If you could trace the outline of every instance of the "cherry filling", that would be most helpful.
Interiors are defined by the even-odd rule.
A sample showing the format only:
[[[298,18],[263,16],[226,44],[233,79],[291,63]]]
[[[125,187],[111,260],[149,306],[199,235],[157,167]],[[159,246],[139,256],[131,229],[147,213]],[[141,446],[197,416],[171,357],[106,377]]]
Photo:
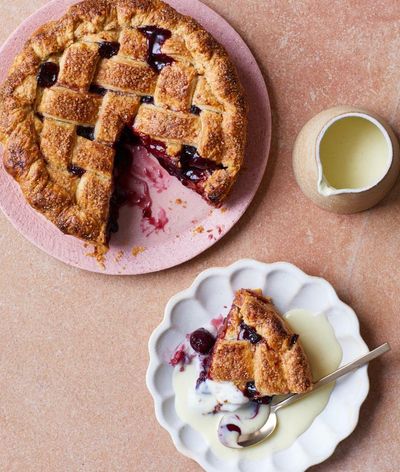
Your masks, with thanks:
[[[130,192],[127,181],[132,163],[132,153],[129,147],[129,144],[135,144],[135,138],[129,130],[128,128],[125,128],[119,140],[116,145],[116,155],[115,155],[113,175],[114,179],[114,191],[110,201],[109,218],[107,231],[108,239],[112,233],[117,232],[119,228],[118,221],[120,208],[129,202],[133,196]]]
[[[154,102],[154,98],[151,96],[142,96],[140,100],[141,103],[153,104]]]
[[[147,183],[133,174],[131,170],[133,157],[133,147],[139,145],[140,142],[130,129],[126,127],[116,145],[116,152],[114,164],[114,191],[110,201],[109,218],[107,232],[108,239],[111,234],[118,231],[118,221],[120,208],[126,205],[131,206],[138,205],[142,210],[142,215],[154,230],[162,230],[168,222],[165,212],[161,212],[157,219],[152,212],[152,201]],[[134,179],[142,187],[140,192],[132,188],[131,184]]]
[[[240,331],[238,337],[239,340],[247,340],[251,342],[249,343],[256,344],[262,339],[262,338],[256,331],[255,329],[249,326],[242,321],[240,324]]]
[[[169,362],[170,365],[174,367],[179,364],[183,364],[185,360],[186,354],[183,345],[181,347],[176,350],[174,354],[171,358]]]
[[[254,381],[250,381],[252,382],[247,382],[243,395],[250,399],[250,401],[254,402],[258,404],[269,404],[273,398],[269,396],[260,397],[255,385]]]
[[[196,148],[192,146],[186,146],[186,145],[182,147],[182,151],[180,157],[180,161],[182,172],[183,177],[187,179],[192,182],[197,183],[201,181],[205,180],[216,170],[222,167],[217,165],[214,161],[202,158],[198,153]]]
[[[244,393],[245,396],[252,399],[253,398],[258,394],[257,389],[256,391],[255,383],[253,382],[247,382]]]
[[[69,164],[67,168],[68,172],[75,176],[81,177],[86,171],[82,168],[78,166],[71,164]]]
[[[211,356],[205,356],[202,360],[201,366],[201,370],[197,379],[196,384],[196,390],[200,385],[200,384],[204,382],[208,377],[209,370],[211,362]]]
[[[236,432],[240,435],[241,435],[241,431],[240,427],[234,424],[230,423],[231,424],[227,424],[226,427],[230,432]]]
[[[117,42],[109,42],[105,41],[101,43],[100,42],[98,53],[99,51],[99,55],[103,58],[110,58],[115,55],[119,53],[118,52],[120,48],[120,44]]]
[[[133,129],[134,136],[136,137],[136,141],[142,145],[155,157],[159,160],[164,159],[170,161],[171,159],[167,153],[166,148],[166,144],[160,141],[154,140],[148,136],[137,132]]]
[[[184,344],[183,344],[179,346],[178,347],[175,351],[169,362],[169,364],[173,367],[180,365],[180,372],[184,371],[184,369],[185,365],[190,363],[192,361],[193,357],[186,352],[186,349]]]
[[[138,133],[132,128],[126,127],[116,145],[116,155],[114,165],[114,191],[110,201],[110,207],[107,234],[109,240],[111,233],[118,232],[118,221],[120,208],[125,205],[138,205],[142,210],[143,216],[155,230],[163,229],[168,221],[167,216],[163,215],[157,219],[153,216],[151,208],[152,202],[146,182],[142,181],[143,191],[141,195],[131,189],[129,184],[133,177],[130,171],[132,164],[132,146],[142,145],[154,156],[169,174],[177,178],[186,186],[203,195],[203,183],[215,170],[223,167],[210,160],[202,158],[198,153],[195,147],[189,146],[183,146],[180,155],[174,160],[167,152],[165,143],[152,139],[148,136]],[[92,128],[78,127],[77,133],[92,140]]]
[[[190,113],[197,115],[200,115],[201,111],[201,109],[194,105],[192,105],[190,109]]]
[[[94,129],[93,127],[77,126],[76,131],[78,136],[80,136],[92,141],[94,140]]]
[[[106,94],[107,90],[104,88],[100,86],[94,85],[96,84],[91,84],[89,89],[89,93],[91,93],[103,96]]]
[[[205,355],[209,353],[213,347],[215,343],[215,339],[213,335],[209,331],[204,328],[200,328],[193,332],[190,336],[190,344],[193,349],[197,352],[201,354]]]
[[[138,133],[136,133],[140,142],[153,156],[157,158],[159,162],[169,174],[177,178],[186,186],[201,194],[203,189],[202,183],[216,170],[224,167],[217,164],[213,161],[201,157],[198,153],[196,148],[192,146],[183,146],[181,152],[176,161],[168,155],[165,143],[150,138],[149,136]]]
[[[146,26],[138,29],[146,36],[147,40],[148,48],[147,62],[156,72],[160,72],[165,66],[172,63],[174,59],[167,55],[161,52],[161,48],[165,41],[171,37],[171,32],[168,30],[156,27],[157,26]]]
[[[47,88],[53,86],[56,82],[58,77],[59,69],[59,65],[55,63],[51,62],[45,62],[40,65],[39,70],[37,76],[37,82],[40,87]]]

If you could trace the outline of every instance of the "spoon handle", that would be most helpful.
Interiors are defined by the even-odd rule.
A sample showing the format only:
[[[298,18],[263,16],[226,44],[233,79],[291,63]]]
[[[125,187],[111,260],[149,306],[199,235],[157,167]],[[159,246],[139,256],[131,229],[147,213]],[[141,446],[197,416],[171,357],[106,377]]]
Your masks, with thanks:
[[[374,349],[368,353],[349,363],[339,368],[335,371],[322,378],[313,385],[313,389],[309,392],[301,394],[292,394],[280,402],[271,406],[271,409],[275,411],[296,401],[311,393],[317,389],[331,382],[364,365],[381,355],[391,350],[389,343],[385,343]]]

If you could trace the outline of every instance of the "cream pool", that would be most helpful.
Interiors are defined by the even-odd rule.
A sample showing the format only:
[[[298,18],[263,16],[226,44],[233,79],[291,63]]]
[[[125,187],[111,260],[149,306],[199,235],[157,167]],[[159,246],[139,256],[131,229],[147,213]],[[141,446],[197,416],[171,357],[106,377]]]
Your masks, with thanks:
[[[192,362],[182,371],[175,367],[173,378],[173,386],[175,394],[175,405],[176,411],[181,420],[203,435],[215,454],[222,459],[228,460],[239,456],[254,459],[288,447],[310,426],[314,418],[325,408],[334,385],[328,385],[293,404],[278,411],[278,427],[271,437],[261,444],[246,449],[236,450],[228,448],[221,444],[218,438],[218,425],[223,413],[209,414],[202,414],[201,410],[193,408],[193,393],[199,371]],[[306,310],[296,309],[288,312],[284,315],[294,332],[298,333],[311,365],[313,376],[315,381],[333,371],[339,366],[342,356],[341,348],[327,319],[324,314],[314,314]],[[243,433],[259,428],[265,418],[265,407],[260,406],[259,414],[252,422],[246,421]],[[253,403],[249,403],[238,410],[244,418],[253,416],[255,407]]]
[[[328,184],[335,189],[358,189],[367,188],[379,182],[387,172],[391,162],[391,150],[381,129],[373,122],[361,116],[345,116],[332,124],[325,132],[320,143],[319,153],[323,174]]]

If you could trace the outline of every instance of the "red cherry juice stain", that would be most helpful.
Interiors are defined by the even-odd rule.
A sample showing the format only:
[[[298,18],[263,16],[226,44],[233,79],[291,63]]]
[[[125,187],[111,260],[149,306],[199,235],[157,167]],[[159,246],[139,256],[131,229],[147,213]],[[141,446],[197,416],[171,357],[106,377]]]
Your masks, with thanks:
[[[211,323],[214,328],[218,331],[223,326],[224,322],[225,319],[223,315],[219,315],[211,320]]]
[[[192,361],[195,356],[194,355],[190,355],[187,353],[187,349],[185,345],[186,344],[182,344],[178,346],[169,360],[168,363],[173,367],[180,365],[180,369],[181,373],[185,369],[185,365],[188,365]]]
[[[148,181],[150,181],[159,194],[163,191],[167,189],[160,169],[154,169],[151,167],[144,167],[143,170],[144,175],[147,177]]]
[[[163,232],[169,220],[164,209],[160,207],[157,217],[154,217],[152,214],[144,216],[143,220],[141,222],[141,228],[144,234],[148,236],[154,232],[156,233],[162,230]]]
[[[130,193],[130,198],[128,202],[128,206],[138,206],[142,211],[142,215],[141,228],[145,235],[148,236],[154,232],[164,231],[169,220],[165,211],[163,208],[159,208],[157,216],[154,216],[153,211],[153,202],[151,198],[148,183],[143,179],[132,171],[131,170],[130,175],[131,188]]]
[[[154,232],[164,231],[169,220],[165,211],[162,207],[157,210],[157,217],[154,213],[153,204],[147,179],[159,192],[166,188],[166,183],[161,183],[163,178],[163,173],[155,174],[155,168],[150,167],[149,161],[137,154],[142,151],[148,156],[146,150],[138,148],[135,141],[132,142],[131,135],[129,135],[120,141],[116,158],[115,173],[115,190],[114,195],[115,205],[117,209],[124,205],[131,206],[138,206],[142,211],[141,229],[147,237]]]
[[[149,154],[143,147],[137,146],[134,151],[135,153],[135,158],[132,165],[132,172],[146,181],[153,188],[159,193],[160,193],[168,189],[170,182],[169,174],[161,168],[159,164]]]

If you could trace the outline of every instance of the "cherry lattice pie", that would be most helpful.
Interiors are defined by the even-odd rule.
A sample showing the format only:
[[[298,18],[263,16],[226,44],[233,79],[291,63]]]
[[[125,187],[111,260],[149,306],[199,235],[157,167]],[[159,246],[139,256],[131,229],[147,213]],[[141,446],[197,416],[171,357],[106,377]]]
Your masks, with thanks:
[[[303,393],[312,389],[312,377],[309,363],[299,340],[299,336],[293,333],[280,315],[270,299],[262,296],[261,290],[253,290],[241,289],[236,292],[232,307],[219,334],[213,350],[209,373],[209,377],[216,381],[231,381],[248,396],[255,399],[270,396],[291,393]]]
[[[236,71],[223,48],[193,20],[178,13],[168,5],[158,0],[87,0],[71,7],[60,20],[48,23],[35,32],[15,60],[0,91],[0,139],[4,145],[4,167],[18,183],[28,203],[64,232],[100,246],[108,244],[113,209],[120,203],[114,191],[115,170],[119,159],[123,159],[128,144],[139,143],[147,148],[167,171],[215,206],[219,206],[228,193],[242,164],[246,132],[246,105]]]

